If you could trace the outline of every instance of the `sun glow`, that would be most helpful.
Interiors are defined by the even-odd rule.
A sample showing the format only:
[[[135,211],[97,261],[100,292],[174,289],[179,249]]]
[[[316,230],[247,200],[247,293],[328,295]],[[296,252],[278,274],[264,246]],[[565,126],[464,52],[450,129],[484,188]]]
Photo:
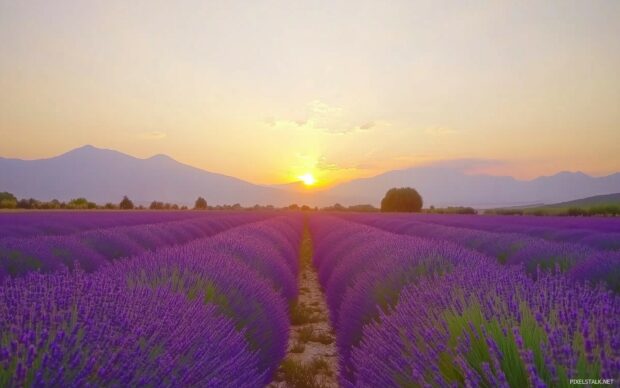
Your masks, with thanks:
[[[314,177],[311,173],[307,173],[298,177],[304,184],[305,185],[310,186],[315,184],[316,183],[316,179]]]

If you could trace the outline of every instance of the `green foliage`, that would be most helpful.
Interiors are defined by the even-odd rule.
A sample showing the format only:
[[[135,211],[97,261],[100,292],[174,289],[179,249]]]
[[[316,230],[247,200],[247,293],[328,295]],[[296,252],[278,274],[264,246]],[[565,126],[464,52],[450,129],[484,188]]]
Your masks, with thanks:
[[[368,204],[361,204],[357,205],[353,205],[348,207],[348,211],[357,212],[377,212],[380,210],[379,209],[372,205]]]
[[[11,193],[7,192],[0,192],[0,201],[2,201],[4,200],[17,202],[17,198]]]
[[[546,216],[616,216],[620,215],[620,205],[612,204],[608,204],[606,205],[599,205],[587,207],[565,207],[545,206],[528,208],[502,209],[489,209],[485,210],[484,214],[501,215],[523,215]]]
[[[179,210],[179,206],[176,204],[166,203],[157,201],[153,201],[149,206],[150,211],[151,210]],[[140,205],[139,209],[143,208]],[[183,208],[187,209],[187,206]]]
[[[348,209],[342,205],[338,203],[334,204],[334,205],[322,208],[321,210],[326,211],[345,211]]]
[[[125,210],[129,210],[134,209],[134,205],[132,201],[126,196],[125,195],[119,205],[119,208]]]
[[[164,209],[164,203],[162,202],[154,201],[149,205],[149,209],[154,210],[159,210]]]
[[[441,214],[477,214],[476,210],[471,207],[461,207],[463,206],[454,207],[450,206],[445,208],[436,208],[432,206],[424,212],[426,213]]]
[[[39,201],[33,198],[29,198],[31,199],[20,199],[17,203],[17,208],[26,209],[37,209],[42,208],[42,202]]]
[[[463,379],[454,358],[458,353],[459,344],[468,343],[466,357],[467,363],[472,366],[483,376],[482,369],[482,363],[491,363],[491,351],[485,338],[491,338],[495,341],[503,356],[500,361],[500,367],[512,387],[528,386],[526,367],[519,349],[515,335],[512,330],[506,330],[502,328],[511,327],[516,328],[523,342],[523,347],[532,351],[534,365],[540,377],[547,382],[551,380],[550,373],[542,352],[543,347],[549,346],[549,341],[544,330],[536,320],[533,313],[524,302],[519,305],[520,315],[520,321],[499,321],[495,318],[485,319],[477,300],[471,300],[469,307],[459,314],[454,311],[445,312],[443,318],[447,326],[450,337],[449,347],[443,355],[440,367],[442,373],[446,378],[463,383]],[[578,376],[582,378],[599,378],[600,366],[595,362],[588,362],[582,333],[578,331],[573,338],[566,339],[574,349],[578,349],[579,356],[576,367]],[[557,372],[559,380],[554,382],[554,386],[569,387],[569,371],[559,366]],[[419,344],[411,344],[418,346],[424,346],[422,337]]]
[[[6,199],[0,199],[0,208],[7,209],[13,209],[17,207],[17,201],[12,199],[8,199],[4,198]]]
[[[381,202],[381,212],[420,212],[423,205],[423,200],[419,193],[415,189],[408,187],[403,188],[393,188],[388,190]]]
[[[198,197],[195,202],[195,204],[194,209],[199,210],[206,210],[208,205],[206,200],[202,197]]]
[[[615,216],[620,215],[620,205],[616,205],[610,204],[608,205],[602,205],[594,206],[589,209],[589,214],[592,215],[608,215]]]
[[[14,276],[25,271],[24,269],[34,270],[41,267],[41,263],[39,259],[33,256],[27,255],[22,252],[15,250],[11,250],[0,247],[0,265],[2,265],[8,274]]]
[[[66,204],[66,208],[69,209],[94,209],[98,206],[93,202],[89,202],[86,198],[75,198],[77,199],[73,199]]]
[[[484,214],[491,215],[523,215],[524,211],[521,209],[488,209],[484,211]]]

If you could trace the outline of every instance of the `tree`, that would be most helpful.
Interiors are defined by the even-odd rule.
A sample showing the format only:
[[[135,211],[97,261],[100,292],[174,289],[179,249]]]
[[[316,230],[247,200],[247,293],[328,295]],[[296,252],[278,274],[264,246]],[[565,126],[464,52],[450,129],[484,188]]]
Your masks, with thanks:
[[[422,208],[423,202],[422,198],[416,190],[412,188],[407,187],[405,188],[393,188],[388,190],[381,202],[381,212],[420,212]]]
[[[152,201],[149,207],[149,209],[154,210],[160,210],[164,208],[164,206],[163,202],[156,201]]]
[[[353,205],[348,207],[348,211],[357,212],[378,212],[379,210],[374,206],[370,204],[360,204],[358,205]]]
[[[76,198],[71,200],[70,200],[68,204],[67,205],[68,208],[73,209],[85,209],[89,208],[89,203],[87,199],[85,198]]]
[[[206,200],[202,197],[198,197],[195,202],[195,204],[194,209],[199,210],[206,210],[208,205]]]
[[[28,199],[20,199],[17,203],[17,208],[28,209],[35,209],[39,207],[40,202],[34,199],[35,198],[32,198]]]
[[[126,196],[125,195],[119,205],[119,208],[125,210],[129,210],[134,209],[134,205],[132,201]]]
[[[346,207],[345,207],[339,203],[337,203],[331,206],[325,207],[320,210],[324,211],[338,211],[338,212],[347,210]]]
[[[12,193],[6,192],[0,192],[0,208],[16,208],[17,206],[17,199]]]

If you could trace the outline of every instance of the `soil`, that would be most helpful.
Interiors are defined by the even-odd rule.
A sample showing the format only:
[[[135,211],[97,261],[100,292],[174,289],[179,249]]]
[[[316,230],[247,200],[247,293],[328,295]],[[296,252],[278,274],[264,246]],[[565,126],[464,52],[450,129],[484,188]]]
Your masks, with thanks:
[[[312,373],[312,381],[307,381],[291,383],[281,367],[274,381],[268,387],[288,388],[313,387],[338,387],[338,357],[334,332],[328,317],[328,308],[318,278],[316,270],[312,263],[312,251],[310,235],[306,233],[301,251],[300,264],[300,290],[297,304],[301,309],[311,313],[309,322],[292,326],[288,346],[288,350],[285,360],[289,360],[307,367],[311,365],[318,360],[322,360],[322,367]],[[312,330],[312,340],[300,341],[300,334],[307,333]],[[301,347],[299,343],[303,343],[303,351],[299,352]]]

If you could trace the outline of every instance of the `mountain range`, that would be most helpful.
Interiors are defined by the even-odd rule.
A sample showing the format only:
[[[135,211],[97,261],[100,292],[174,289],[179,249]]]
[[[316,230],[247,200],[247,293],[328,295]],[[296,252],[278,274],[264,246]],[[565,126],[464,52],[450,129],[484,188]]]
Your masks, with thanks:
[[[590,196],[620,192],[620,172],[599,178],[579,172],[564,172],[531,180],[519,180],[508,176],[470,175],[453,166],[433,165],[390,171],[373,177],[353,180],[324,190],[305,193],[295,184],[267,186],[254,184],[243,180],[189,166],[164,155],[141,159],[116,151],[85,146],[48,159],[30,160],[0,158],[0,191],[9,191],[21,198],[53,199],[66,200],[78,197],[85,197],[98,203],[117,202],[125,194],[136,202],[146,204],[153,200],[192,205],[197,196],[204,196],[210,204],[230,204],[239,203],[245,206],[257,204],[282,206],[294,203],[322,206],[338,202],[344,205],[366,203],[377,205],[388,188],[407,186],[415,187],[422,195],[426,205],[445,206],[450,205],[473,206],[478,208],[561,202]]]

